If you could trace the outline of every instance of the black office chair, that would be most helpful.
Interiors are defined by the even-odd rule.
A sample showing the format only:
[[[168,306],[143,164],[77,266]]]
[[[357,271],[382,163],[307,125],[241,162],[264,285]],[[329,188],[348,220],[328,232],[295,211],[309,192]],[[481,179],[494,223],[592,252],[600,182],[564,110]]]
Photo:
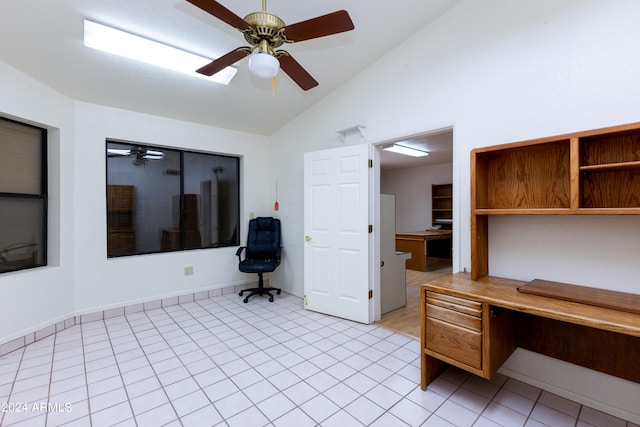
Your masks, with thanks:
[[[263,273],[268,272],[273,272],[281,262],[281,227],[280,220],[270,217],[259,217],[250,220],[247,241],[246,245],[239,248],[236,253],[239,260],[239,271],[247,273],[257,273],[259,278],[259,283],[257,288],[251,288],[240,291],[239,296],[243,296],[243,292],[251,292],[243,299],[246,304],[252,295],[269,295],[269,301],[272,303],[274,298],[270,291],[277,291],[278,296],[282,290],[278,288],[264,288]],[[241,254],[246,248],[245,259],[241,259]]]

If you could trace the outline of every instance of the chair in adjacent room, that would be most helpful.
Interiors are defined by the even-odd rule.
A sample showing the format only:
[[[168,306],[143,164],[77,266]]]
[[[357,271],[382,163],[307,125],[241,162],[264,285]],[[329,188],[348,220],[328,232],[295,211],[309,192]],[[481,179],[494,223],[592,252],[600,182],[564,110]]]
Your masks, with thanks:
[[[272,217],[259,217],[250,220],[247,241],[246,245],[239,248],[236,253],[239,260],[239,271],[247,273],[257,273],[259,278],[258,287],[247,289],[240,291],[239,296],[243,296],[246,291],[250,293],[243,299],[246,304],[252,295],[269,295],[269,302],[273,302],[274,297],[270,291],[276,291],[279,296],[282,290],[278,288],[264,287],[263,273],[272,272],[278,267],[281,261],[281,227],[280,220]],[[245,258],[240,257],[245,250]]]

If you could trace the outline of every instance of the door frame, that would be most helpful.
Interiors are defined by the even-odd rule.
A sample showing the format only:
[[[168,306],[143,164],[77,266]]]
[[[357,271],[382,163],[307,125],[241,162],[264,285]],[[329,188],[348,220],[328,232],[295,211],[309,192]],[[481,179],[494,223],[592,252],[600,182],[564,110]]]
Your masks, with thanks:
[[[370,151],[373,163],[372,181],[370,187],[370,206],[371,218],[374,232],[371,240],[370,255],[371,262],[370,266],[370,274],[371,282],[370,287],[373,291],[373,297],[370,301],[370,322],[381,320],[381,285],[380,281],[381,275],[381,255],[380,246],[381,242],[380,231],[380,208],[381,174],[380,153],[383,146],[396,142],[414,137],[451,131],[453,133],[452,150],[453,205],[452,272],[459,271],[460,261],[460,233],[459,196],[458,186],[460,181],[460,168],[456,166],[455,133],[453,125],[449,124],[443,126],[409,133],[403,132],[381,138],[370,139],[368,143],[372,147]]]

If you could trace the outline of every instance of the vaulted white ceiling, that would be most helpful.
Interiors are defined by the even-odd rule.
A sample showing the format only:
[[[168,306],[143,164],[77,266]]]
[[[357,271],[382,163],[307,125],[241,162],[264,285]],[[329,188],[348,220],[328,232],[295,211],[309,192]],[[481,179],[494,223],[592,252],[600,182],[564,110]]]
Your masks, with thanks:
[[[342,9],[348,10],[356,29],[349,32],[293,44],[284,48],[319,82],[319,86],[304,92],[281,71],[273,94],[270,81],[262,81],[248,74],[247,59],[239,60],[237,75],[228,87],[87,48],[83,45],[83,22],[85,18],[121,29],[214,59],[246,43],[240,32],[184,0],[1,0],[0,5],[0,60],[70,97],[77,100],[264,135],[269,135],[357,74],[455,4],[459,0],[406,0],[384,1],[358,0],[345,1],[331,0],[316,1],[268,0],[267,10],[290,24]],[[223,5],[241,17],[262,8],[261,0],[219,0]]]

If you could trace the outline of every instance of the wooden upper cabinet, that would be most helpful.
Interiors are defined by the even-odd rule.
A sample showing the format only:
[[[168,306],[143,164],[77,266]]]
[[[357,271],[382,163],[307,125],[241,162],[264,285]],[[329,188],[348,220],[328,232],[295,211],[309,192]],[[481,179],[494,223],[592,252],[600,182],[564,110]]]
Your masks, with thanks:
[[[626,125],[474,149],[471,154],[471,233],[472,277],[476,279],[488,275],[488,236],[487,215],[555,215],[559,214],[616,215],[640,215],[640,123]]]
[[[622,214],[628,209],[637,210],[640,206],[640,126],[639,128],[605,134],[586,137],[579,140],[580,209],[619,209]]]
[[[568,141],[556,141],[548,143],[537,144],[485,151],[475,151],[476,173],[475,184],[476,190],[475,210],[501,210],[570,209],[570,150]]]

